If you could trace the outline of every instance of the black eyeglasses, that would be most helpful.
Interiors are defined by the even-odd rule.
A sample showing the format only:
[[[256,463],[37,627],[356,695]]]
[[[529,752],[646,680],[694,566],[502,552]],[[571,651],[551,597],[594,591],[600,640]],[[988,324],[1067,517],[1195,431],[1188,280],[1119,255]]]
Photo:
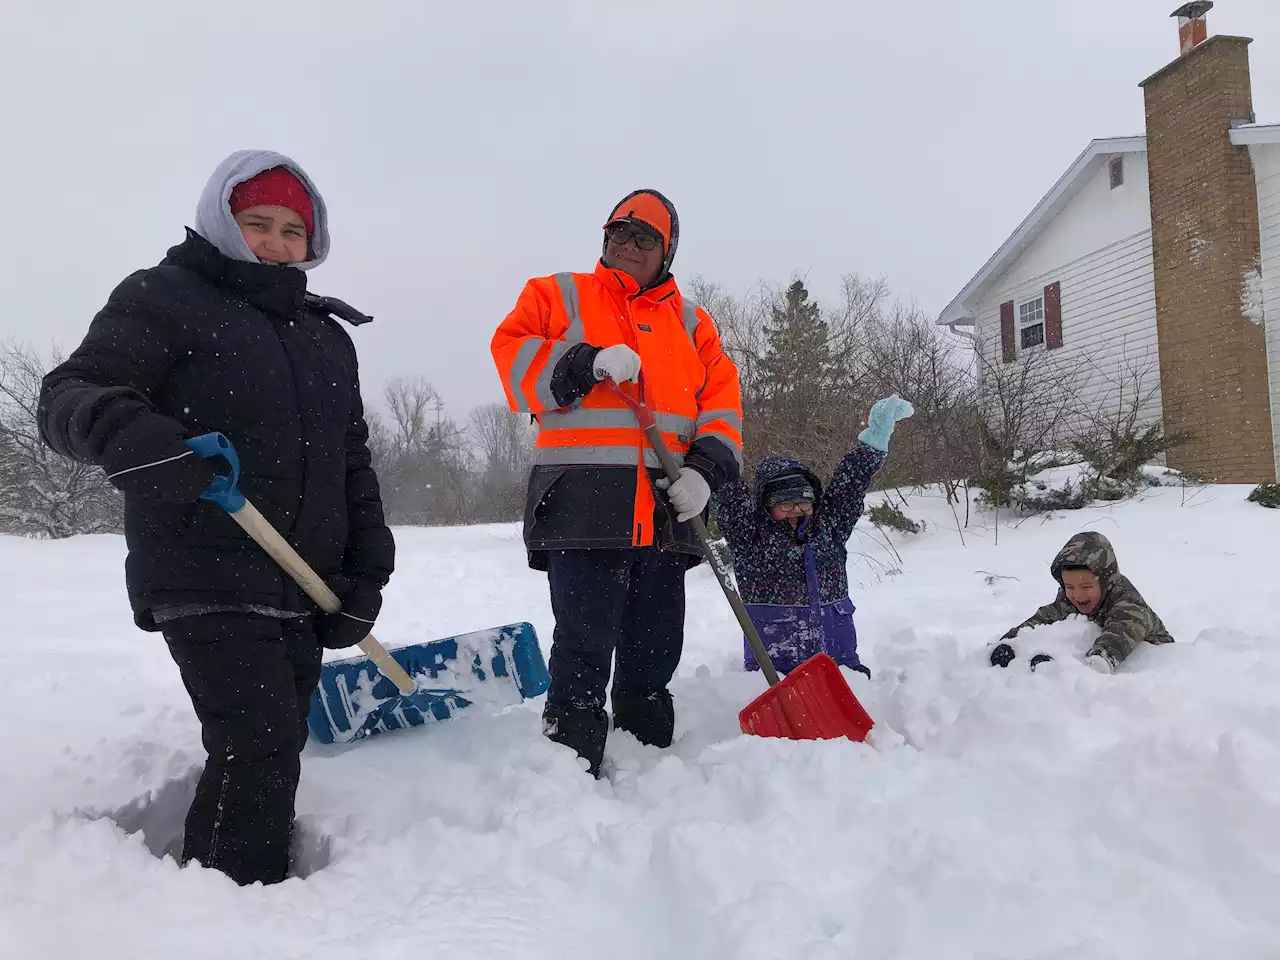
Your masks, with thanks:
[[[608,228],[607,234],[610,241],[621,246],[625,245],[628,241],[634,241],[637,248],[643,251],[651,251],[661,243],[661,238],[644,229],[624,224],[617,224]]]
[[[791,512],[798,510],[804,514],[811,514],[813,507],[812,501],[804,500],[799,501],[786,501],[773,504],[773,506],[778,508],[784,512]]]

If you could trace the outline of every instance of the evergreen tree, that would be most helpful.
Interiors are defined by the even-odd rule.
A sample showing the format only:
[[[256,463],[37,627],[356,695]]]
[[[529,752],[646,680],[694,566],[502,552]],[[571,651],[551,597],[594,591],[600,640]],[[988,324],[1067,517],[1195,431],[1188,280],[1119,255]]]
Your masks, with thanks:
[[[752,453],[785,453],[824,465],[833,439],[824,425],[830,420],[827,414],[837,392],[838,366],[833,355],[830,330],[818,303],[810,300],[809,293],[801,281],[795,281],[773,304],[765,330],[765,350],[760,367],[760,395],[754,413],[760,418],[756,435],[760,449]]]
[[[831,381],[835,372],[831,349],[829,328],[822,316],[820,306],[809,299],[809,293],[802,282],[797,279],[771,308],[771,318],[766,327],[766,350],[762,365],[763,396],[775,407],[789,407],[819,397]]]

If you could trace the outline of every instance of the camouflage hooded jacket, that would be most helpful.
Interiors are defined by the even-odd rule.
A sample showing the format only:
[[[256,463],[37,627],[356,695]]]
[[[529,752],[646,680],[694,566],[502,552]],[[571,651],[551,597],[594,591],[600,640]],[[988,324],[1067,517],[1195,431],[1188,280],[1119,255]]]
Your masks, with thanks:
[[[1065,567],[1080,566],[1088,568],[1100,581],[1103,591],[1102,601],[1088,617],[1103,629],[1095,645],[1110,653],[1116,662],[1123,661],[1140,642],[1165,643],[1173,641],[1162,622],[1131,582],[1119,572],[1115,551],[1107,538],[1097,532],[1083,532],[1072,537],[1056,556],[1051,565],[1051,574],[1059,584],[1059,594],[1051,604],[1041,607],[1031,617],[1006,633],[1003,639],[1012,639],[1024,628],[1061,621],[1079,612],[1068,598],[1062,584],[1062,572]]]
[[[751,604],[803,605],[809,602],[804,552],[807,545],[814,556],[821,602],[828,603],[849,597],[846,545],[864,508],[865,497],[873,477],[887,459],[887,455],[861,442],[837,465],[826,491],[810,468],[791,457],[772,456],[762,459],[756,468],[753,488],[740,479],[721,487],[712,500],[715,521],[732,550],[735,576],[744,602]],[[784,521],[774,520],[763,504],[762,495],[767,482],[784,473],[799,470],[806,475],[819,495],[810,524],[800,533]]]

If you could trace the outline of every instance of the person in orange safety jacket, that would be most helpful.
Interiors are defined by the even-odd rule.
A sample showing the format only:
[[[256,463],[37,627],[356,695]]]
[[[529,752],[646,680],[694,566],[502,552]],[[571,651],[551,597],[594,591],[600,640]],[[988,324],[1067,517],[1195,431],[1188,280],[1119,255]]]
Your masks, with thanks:
[[[524,538],[531,568],[547,571],[555,624],[549,663],[551,681],[543,714],[544,730],[552,740],[572,748],[599,777],[609,725],[605,704],[612,660],[616,659],[611,695],[614,726],[653,746],[669,746],[674,732],[674,707],[668,687],[682,653],[685,604],[684,576],[702,555],[688,520],[704,513],[712,492],[739,477],[742,461],[741,397],[737,369],[724,352],[710,314],[681,292],[670,271],[679,239],[679,221],[671,202],[655,190],[637,190],[620,201],[604,224],[603,254],[592,273],[562,273],[530,280],[492,338],[491,349],[511,409],[536,417],[538,431],[524,517]],[[680,479],[669,485],[633,414],[607,381],[638,393],[655,414],[664,439],[680,465]]]

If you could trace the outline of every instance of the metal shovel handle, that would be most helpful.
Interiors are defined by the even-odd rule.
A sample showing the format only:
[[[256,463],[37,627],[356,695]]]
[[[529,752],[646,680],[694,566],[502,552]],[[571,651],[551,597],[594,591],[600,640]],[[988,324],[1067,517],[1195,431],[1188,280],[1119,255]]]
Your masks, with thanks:
[[[752,649],[754,655],[770,687],[781,681],[739,594],[731,583],[728,572],[712,546],[709,532],[702,518],[699,514],[690,520],[705,555]],[[652,412],[640,398],[632,396],[613,380],[608,380],[610,387],[634,413],[640,426],[654,450],[664,473],[672,484],[679,479],[680,471],[662,436]]]
[[[244,496],[238,488],[239,460],[234,448],[226,437],[219,433],[209,433],[186,441],[187,446],[206,459],[220,455],[232,465],[232,474],[217,476],[202,498],[212,501],[225,510],[238,525],[274,559],[277,563],[326,614],[335,614],[341,611],[341,601],[309,565]],[[404,669],[370,633],[357,644],[384,676],[391,680],[403,695],[412,694],[416,688],[414,681]]]

